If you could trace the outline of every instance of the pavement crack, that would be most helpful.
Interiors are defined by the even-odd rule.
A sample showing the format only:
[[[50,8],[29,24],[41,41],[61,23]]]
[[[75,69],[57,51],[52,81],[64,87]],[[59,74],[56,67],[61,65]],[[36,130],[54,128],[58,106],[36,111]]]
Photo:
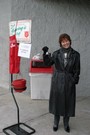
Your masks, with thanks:
[[[41,115],[38,116],[24,122],[26,123],[30,121],[33,121],[38,119],[49,114],[49,112],[45,113]]]

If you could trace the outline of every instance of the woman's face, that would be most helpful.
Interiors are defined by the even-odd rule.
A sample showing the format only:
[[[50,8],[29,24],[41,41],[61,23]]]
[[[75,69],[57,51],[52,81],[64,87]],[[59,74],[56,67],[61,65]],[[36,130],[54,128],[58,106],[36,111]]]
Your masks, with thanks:
[[[70,41],[66,38],[64,38],[61,42],[62,47],[65,48],[69,48],[70,46]]]

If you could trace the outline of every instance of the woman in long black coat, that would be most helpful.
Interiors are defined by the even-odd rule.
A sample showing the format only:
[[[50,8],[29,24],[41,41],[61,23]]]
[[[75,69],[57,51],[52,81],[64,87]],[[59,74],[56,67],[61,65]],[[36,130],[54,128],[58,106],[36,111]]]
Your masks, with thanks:
[[[49,65],[53,65],[54,64],[55,69],[52,77],[51,86],[50,96],[49,103],[49,112],[53,114],[54,114],[54,123],[53,130],[56,131],[58,130],[58,126],[60,118],[60,116],[63,116],[64,128],[66,132],[70,132],[69,121],[70,117],[74,117],[75,116],[75,112],[76,94],[76,84],[78,84],[80,72],[80,56],[79,52],[75,51],[72,47],[71,49],[71,39],[69,35],[64,33],[65,34],[60,35],[59,40],[60,45],[60,49],[56,51],[52,54],[52,56],[49,55],[48,50],[49,48],[46,46],[42,48],[43,52],[44,50],[43,57],[45,64]]]

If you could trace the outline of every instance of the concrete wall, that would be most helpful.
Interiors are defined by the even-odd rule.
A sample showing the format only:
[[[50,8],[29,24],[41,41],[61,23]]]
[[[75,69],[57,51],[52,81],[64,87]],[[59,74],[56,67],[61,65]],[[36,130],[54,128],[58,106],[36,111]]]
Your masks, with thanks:
[[[11,20],[16,20],[31,19],[32,21],[32,48],[31,57],[39,52],[42,53],[41,48],[46,45],[50,48],[49,51],[52,52],[59,48],[58,39],[58,38],[60,34],[65,32],[69,34],[71,36],[72,40],[72,47],[81,53],[81,71],[80,82],[78,86],[77,87],[77,96],[86,96],[90,95],[90,68],[90,58],[89,60],[90,54],[90,39],[89,41],[90,33],[90,1],[88,0],[39,0],[12,0],[11,16]],[[21,72],[23,72],[23,76],[27,79],[27,83],[28,89],[27,87],[27,92],[30,92],[30,81],[28,73],[29,71],[29,59],[25,59],[23,58],[21,62]],[[5,69],[5,75],[1,75],[5,77],[4,83],[6,84],[7,80],[8,80],[7,69]],[[7,52],[8,47],[4,46],[4,54],[8,56],[8,53],[5,53],[5,49]],[[8,59],[7,57],[3,56],[3,59],[5,62],[9,60]],[[7,67],[8,63],[4,63],[7,65],[3,67]],[[2,73],[1,69],[0,72]],[[4,34],[6,34],[5,31]]]
[[[11,18],[11,0],[0,0],[0,87],[7,88],[8,90],[9,86],[9,79],[8,64],[8,51],[9,47],[8,40],[9,35],[8,32],[9,34],[9,29],[8,24]]]

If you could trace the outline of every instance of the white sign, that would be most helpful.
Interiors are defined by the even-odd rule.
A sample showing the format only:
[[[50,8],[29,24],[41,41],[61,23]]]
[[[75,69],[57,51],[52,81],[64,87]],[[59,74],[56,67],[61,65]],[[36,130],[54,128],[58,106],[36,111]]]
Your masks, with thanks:
[[[10,36],[15,35],[16,35],[17,42],[20,42],[31,43],[31,20],[21,20],[17,21],[11,21],[9,24]]]
[[[30,58],[31,48],[31,44],[20,43],[19,46],[18,56],[26,58]]]

